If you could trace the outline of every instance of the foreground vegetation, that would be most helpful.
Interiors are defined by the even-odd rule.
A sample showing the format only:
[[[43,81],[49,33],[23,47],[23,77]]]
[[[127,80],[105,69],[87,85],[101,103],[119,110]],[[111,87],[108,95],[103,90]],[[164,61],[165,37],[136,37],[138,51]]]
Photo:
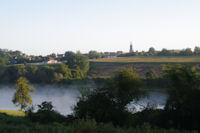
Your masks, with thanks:
[[[141,128],[141,127],[132,128],[124,127],[125,128],[115,126],[111,123],[103,124],[98,124],[95,120],[91,120],[85,119],[86,120],[80,119],[75,121],[71,123],[66,123],[68,122],[62,123],[55,122],[53,123],[42,123],[32,122],[26,117],[17,117],[9,116],[4,114],[0,114],[0,132],[3,133],[199,133],[196,131],[187,131],[181,130],[183,131],[172,129],[164,129],[152,128],[150,127],[151,126],[145,125]]]
[[[54,132],[87,133],[110,133],[114,132],[125,133],[175,133],[186,133],[193,132],[197,133],[200,129],[199,122],[200,124],[200,114],[199,116],[200,108],[200,85],[199,83],[200,79],[199,70],[198,68],[185,65],[175,65],[171,66],[165,66],[163,69],[164,77],[169,83],[169,90],[167,90],[168,96],[164,110],[156,108],[156,105],[152,104],[142,105],[142,112],[135,112],[134,108],[129,109],[128,105],[134,101],[134,104],[139,105],[137,102],[140,98],[147,97],[149,93],[142,89],[143,80],[136,74],[132,68],[124,68],[116,72],[114,76],[104,81],[102,86],[95,89],[86,89],[81,91],[81,95],[73,109],[72,115],[64,116],[56,111],[55,111],[51,102],[44,101],[36,107],[22,108],[26,113],[25,117],[15,117],[4,114],[0,114],[0,132],[47,132],[49,133]],[[19,89],[29,90],[28,82],[18,79],[16,83],[16,89],[19,85]],[[156,75],[154,71],[149,71],[146,76],[146,80],[156,79]],[[19,97],[16,101],[23,101],[27,97]],[[24,95],[26,91],[20,91],[20,94]],[[22,81],[27,85],[21,85]],[[18,84],[19,80],[20,80],[20,84]]]

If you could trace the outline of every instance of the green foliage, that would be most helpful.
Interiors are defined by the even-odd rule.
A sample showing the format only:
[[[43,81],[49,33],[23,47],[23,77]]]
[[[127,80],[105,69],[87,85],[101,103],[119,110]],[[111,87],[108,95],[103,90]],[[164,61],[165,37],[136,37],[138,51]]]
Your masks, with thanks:
[[[171,54],[171,52],[164,48],[165,49],[161,49],[163,50],[157,54],[160,56],[170,56]]]
[[[152,56],[156,55],[156,50],[152,47],[150,47],[148,53],[151,57]]]
[[[191,49],[190,48],[186,48],[186,49],[181,50],[180,55],[186,56],[190,56],[194,54],[193,53]]]
[[[14,65],[7,67],[7,70],[6,68],[5,73],[1,76],[4,78],[8,78],[9,83],[10,82],[14,82],[15,81],[20,77],[25,77],[27,71],[26,70],[25,65],[21,64],[23,65]]]
[[[116,124],[122,125],[127,118],[129,114],[129,113],[126,108],[126,105],[130,103],[133,99],[139,99],[143,93],[142,92],[139,88],[141,84],[141,82],[139,79],[138,75],[137,75],[133,72],[132,68],[129,68],[125,69],[125,68],[115,73],[117,74],[107,83],[105,87],[93,90],[94,91],[88,91],[82,95],[74,108],[74,111],[75,117],[81,118],[85,118],[87,114],[90,118],[94,118],[97,122],[110,122],[110,121]]]
[[[114,98],[118,103],[120,105],[125,107],[126,105],[134,99],[138,100],[142,95],[143,97],[143,91],[140,90],[141,85],[142,87],[142,82],[139,77],[133,70],[133,68],[129,67],[131,68],[124,68],[116,72],[114,76],[111,80],[111,81],[108,86],[109,88],[109,89],[114,97]]]
[[[6,58],[0,58],[0,68],[3,67],[5,67],[7,63],[8,59]]]
[[[60,65],[56,66],[56,70],[54,70],[58,73],[62,74],[64,79],[68,79],[72,78],[72,74],[70,69],[69,69],[67,65],[63,64],[58,64]]]
[[[14,101],[12,102],[18,106],[20,106],[20,110],[24,109],[25,108],[30,104],[32,104],[32,100],[30,95],[29,92],[30,92],[34,93],[34,89],[28,84],[28,80],[26,78],[22,77],[20,77],[16,82],[15,89],[16,87],[16,91],[15,93],[12,101]]]
[[[153,70],[151,70],[146,73],[146,78],[149,79],[154,79],[158,78],[158,77],[155,71]]]
[[[33,112],[33,110],[32,109],[27,111],[27,115],[28,119],[34,122],[47,123],[59,122],[60,123],[65,122],[66,118],[66,117],[60,114],[56,111],[52,108],[54,108],[51,102],[43,101],[45,102],[43,102],[39,105],[38,106],[38,110],[37,112]]]
[[[3,114],[0,114],[0,132],[3,133],[198,133],[198,131],[188,131],[171,129],[151,128],[151,127],[147,125],[140,128],[141,127],[133,128],[125,128],[116,127],[111,123],[97,123],[93,120],[86,119],[86,120],[80,119],[82,120],[78,120],[72,124],[58,123],[59,122],[48,123],[44,124],[36,122],[32,122],[28,119],[24,117],[14,117]]]
[[[66,52],[65,54],[65,58],[67,62],[66,64],[70,67],[69,68],[76,72],[77,69],[78,72],[79,73],[80,70],[84,76],[85,77],[89,69],[89,61],[87,57],[88,56],[85,56],[79,52],[75,53],[68,51],[70,52]],[[78,74],[73,74],[76,76]],[[73,77],[75,78],[77,77]]]
[[[139,52],[137,51],[132,53],[122,54],[124,55],[119,55],[119,57],[137,56],[195,56],[193,55],[198,56],[200,55],[200,47],[196,46],[194,49],[194,51],[191,50],[191,48],[188,48],[180,50],[169,50],[165,48],[164,47],[161,51],[157,51],[152,47],[151,46],[147,52],[143,51]]]
[[[37,74],[39,68],[36,66],[27,65],[26,68],[26,72],[27,70],[26,75],[27,79],[29,79],[29,81],[36,81],[37,79],[35,75]]]
[[[197,45],[194,49],[194,55],[198,55],[196,56],[200,55],[200,47],[197,47]]]
[[[53,109],[53,107],[52,102],[49,102],[45,101],[40,104],[42,105],[38,105],[39,111],[43,111],[47,110],[48,111],[52,111]]]
[[[103,56],[103,54],[96,51],[89,51],[88,57],[90,58],[88,59],[96,59],[104,57]]]
[[[173,121],[178,125],[176,126],[187,128],[193,128],[197,129],[199,128],[200,116],[199,114],[200,110],[200,96],[199,98],[200,92],[200,87],[199,85],[200,77],[196,67],[186,66],[177,65],[175,66],[167,66],[163,69],[166,73],[167,74],[165,76],[169,79],[171,84],[171,88],[168,93],[169,95],[166,105],[165,110],[171,112],[171,116]]]

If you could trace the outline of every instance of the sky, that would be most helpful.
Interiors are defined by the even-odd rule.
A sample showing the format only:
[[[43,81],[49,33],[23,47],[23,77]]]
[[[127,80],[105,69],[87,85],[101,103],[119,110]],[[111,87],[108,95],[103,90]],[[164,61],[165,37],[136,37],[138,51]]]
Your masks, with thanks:
[[[14,50],[19,50],[30,55],[46,55],[52,53],[63,53],[66,51],[76,51],[80,50],[83,53],[93,50],[105,52],[106,51],[121,51],[128,52],[129,50],[130,41],[133,41],[133,49],[139,51],[148,50],[150,46],[160,51],[162,48],[173,49],[193,48],[196,46],[200,46],[200,0],[0,0],[0,48]]]

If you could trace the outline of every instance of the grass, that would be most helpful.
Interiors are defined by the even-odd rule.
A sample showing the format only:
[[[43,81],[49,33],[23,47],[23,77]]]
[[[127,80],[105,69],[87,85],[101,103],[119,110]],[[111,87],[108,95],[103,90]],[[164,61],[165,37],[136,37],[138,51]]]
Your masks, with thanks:
[[[148,57],[139,57],[135,56],[137,57],[125,57],[109,58],[94,59],[90,59],[90,62],[120,62],[124,63],[124,62],[128,63],[128,62],[145,63],[191,63],[200,62],[200,57],[156,57],[152,56]]]
[[[0,110],[0,113],[4,113],[8,115],[15,116],[25,116],[25,113],[23,111],[9,110]]]

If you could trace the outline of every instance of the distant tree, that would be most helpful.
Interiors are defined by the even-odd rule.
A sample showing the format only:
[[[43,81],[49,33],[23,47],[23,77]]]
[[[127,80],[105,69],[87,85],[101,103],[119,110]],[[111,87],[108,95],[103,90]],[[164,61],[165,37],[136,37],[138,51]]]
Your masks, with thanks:
[[[161,49],[163,50],[157,54],[160,56],[170,56],[171,54],[172,53],[168,50],[164,48],[165,49]]]
[[[156,50],[152,47],[150,47],[148,52],[150,56],[151,55],[155,55],[156,54]]]
[[[89,51],[88,57],[91,59],[95,59],[102,58],[102,54],[96,51]]]
[[[80,68],[80,69],[84,75],[85,77],[89,69],[89,62],[88,57],[84,55],[79,52],[75,53],[68,51],[70,52],[66,52],[65,54],[65,58],[67,62],[66,64],[67,64],[70,69],[73,69]]]
[[[39,111],[52,111],[53,109],[53,107],[52,102],[49,102],[46,101],[42,102],[39,106],[38,104]]]
[[[16,91],[14,95],[13,100],[12,100],[14,104],[17,104],[15,105],[20,106],[20,110],[22,110],[28,106],[30,104],[32,104],[32,100],[30,95],[29,92],[30,92],[34,93],[34,89],[28,84],[28,80],[26,78],[22,77],[20,77],[16,82],[16,83],[15,87]]]
[[[197,47],[197,45],[194,49],[194,55],[200,55],[200,47]]]
[[[77,55],[75,53],[71,51],[67,51],[66,53],[65,51],[65,57],[63,58],[69,62],[66,64],[70,64],[70,68],[72,66],[74,61],[73,61],[75,56]]]
[[[154,79],[158,77],[155,71],[153,70],[151,70],[146,73],[146,78],[149,79]]]
[[[183,49],[180,53],[180,55],[185,56],[189,56],[193,55],[193,53],[191,49],[192,48],[185,48],[187,49]]]
[[[56,66],[56,70],[54,70],[58,73],[62,74],[64,79],[68,79],[72,78],[72,73],[70,69],[69,69],[67,65],[63,64],[58,64],[60,65]]]

